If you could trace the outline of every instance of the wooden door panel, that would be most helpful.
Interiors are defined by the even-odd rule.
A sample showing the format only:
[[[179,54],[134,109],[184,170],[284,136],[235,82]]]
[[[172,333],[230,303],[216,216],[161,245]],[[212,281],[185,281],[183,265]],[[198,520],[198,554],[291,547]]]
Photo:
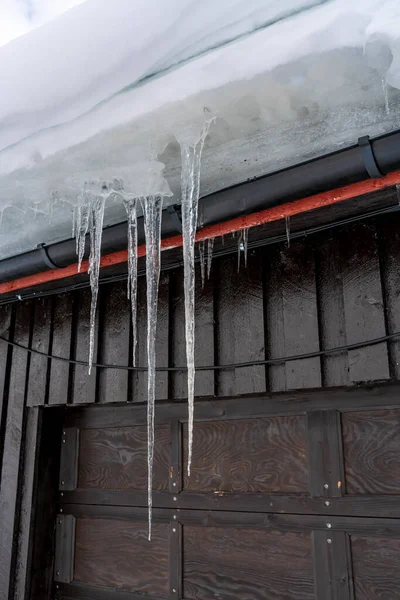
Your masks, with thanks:
[[[153,539],[147,542],[147,461],[146,408],[138,406],[80,408],[68,411],[63,436],[60,487],[61,530],[56,565],[62,565],[62,556],[74,555],[73,563],[60,568],[57,580],[61,597],[97,600],[237,600],[311,600],[400,600],[400,385],[381,388],[298,393],[196,402],[192,470],[190,479],[186,472],[187,450],[187,405],[179,402],[160,404],[156,412],[156,445],[154,458]]]
[[[343,413],[342,420],[346,489],[348,494],[400,494],[400,409]]]
[[[184,469],[184,491],[208,493],[217,491],[232,492],[265,492],[306,493],[308,488],[308,477],[305,420],[303,416],[289,416],[225,421],[200,422],[194,427],[193,455],[190,479]],[[184,466],[187,461],[187,425],[183,424]]]
[[[114,490],[147,490],[147,429],[144,425],[134,427],[124,427],[85,429],[80,430],[78,481],[78,488],[83,489]],[[170,434],[168,425],[159,425],[155,430],[154,468],[153,475],[153,490],[164,491],[168,489],[169,475],[169,454]]]
[[[355,593],[356,600],[400,600],[400,539],[391,539],[380,537],[367,537],[351,536],[351,547],[353,563],[353,570]]]
[[[188,600],[207,600],[214,598],[221,600],[270,600],[278,598],[284,600],[314,600],[314,585],[312,551],[312,542],[310,533],[299,533],[237,528],[207,528],[184,526],[183,531],[183,558],[183,597]]]
[[[169,557],[168,524],[153,523],[151,543],[148,539],[148,530],[146,521],[134,521],[110,519],[78,518],[76,522],[74,571],[73,582],[96,587],[105,587],[123,591],[135,592],[152,597],[168,597],[168,563]]]

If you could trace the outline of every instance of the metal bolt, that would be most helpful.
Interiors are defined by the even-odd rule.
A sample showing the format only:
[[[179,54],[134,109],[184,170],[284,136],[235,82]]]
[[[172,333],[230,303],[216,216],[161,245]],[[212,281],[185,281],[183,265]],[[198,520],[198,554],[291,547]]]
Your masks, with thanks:
[[[176,482],[173,482],[173,486],[176,487]]]
[[[60,509],[60,513],[64,512],[63,511],[63,509]]]
[[[66,442],[64,438],[62,441],[62,443],[64,443],[65,445]]]
[[[329,489],[329,486],[326,482],[323,487],[325,488],[323,489],[327,489],[325,490]]]
[[[325,501],[325,506],[327,506],[327,508],[330,504],[330,502],[329,501]]]
[[[176,589],[174,587],[172,590],[173,593],[176,593]]]
[[[327,541],[328,544],[331,544],[332,543],[332,539],[330,538],[328,538]]]
[[[63,481],[61,481],[61,485],[64,485],[66,483]]]
[[[62,520],[59,520],[58,523],[61,524],[62,524]]]
[[[177,516],[175,515],[173,515],[173,519],[176,520],[177,518]]]
[[[56,585],[56,589],[59,589],[59,585]]]
[[[64,495],[64,493],[62,491],[61,494],[60,494],[62,498]]]
[[[63,431],[63,435],[65,436],[66,435],[66,431]]]
[[[332,526],[331,523],[327,523],[326,526],[329,530]]]
[[[177,497],[173,497],[173,501],[177,501]]]
[[[60,575],[59,571],[57,571],[56,574],[58,577]]]
[[[176,528],[174,528],[171,530],[175,533],[176,532]]]

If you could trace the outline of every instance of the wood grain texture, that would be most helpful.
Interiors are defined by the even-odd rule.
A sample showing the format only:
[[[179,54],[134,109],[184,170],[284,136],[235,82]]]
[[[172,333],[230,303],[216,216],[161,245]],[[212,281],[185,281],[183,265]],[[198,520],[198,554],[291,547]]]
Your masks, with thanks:
[[[21,496],[20,517],[18,536],[15,578],[14,596],[13,600],[25,600],[29,589],[31,574],[32,540],[33,538],[35,509],[34,496],[37,484],[38,470],[39,440],[41,425],[41,415],[38,407],[32,407],[27,410],[27,419],[24,440],[24,452]]]
[[[168,553],[169,543],[168,538],[169,528],[167,524],[153,523],[151,543],[148,539],[147,522],[138,522],[101,519],[77,519],[76,524],[75,570],[74,581],[96,586],[103,586],[120,590],[139,592],[145,595],[168,597]]]
[[[205,281],[204,289],[202,289],[200,267],[196,266],[195,299],[195,366],[214,364],[214,312],[213,279]],[[183,283],[183,270],[179,269],[170,274],[171,279],[170,304],[171,308],[170,325],[170,336],[171,366],[177,366],[186,365],[185,326]],[[195,378],[195,396],[201,396],[214,395],[214,371],[197,371]],[[187,398],[187,373],[183,371],[170,373],[171,384],[170,389],[170,398]]]
[[[337,235],[333,234],[328,238],[320,236],[315,240],[317,288],[318,297],[321,349],[328,349],[346,345],[346,329],[344,309],[343,284]],[[323,386],[347,385],[349,380],[348,356],[346,351],[340,354],[328,355],[321,358]]]
[[[398,267],[400,263],[400,213],[391,215],[391,219],[379,219],[377,229],[380,258],[381,277],[387,330],[389,334],[400,331],[400,271]],[[398,338],[388,342],[388,347],[390,363],[390,375],[396,379],[400,379],[400,339]]]
[[[348,494],[398,494],[400,490],[400,408],[390,410],[376,410],[362,412],[346,413],[342,415],[346,486]]]
[[[39,299],[34,303],[34,307],[32,341],[32,348],[41,352],[48,353],[50,348],[52,325],[52,314],[53,298],[48,297]],[[49,362],[48,358],[39,354],[32,353],[30,360],[30,371],[27,395],[27,406],[39,406],[44,404],[46,400]]]
[[[51,348],[53,355],[65,358],[70,358],[71,354],[71,348],[73,317],[73,307],[74,293],[67,293],[54,297],[53,331]],[[69,385],[69,378],[71,367],[70,363],[54,359],[51,362],[48,398],[49,405],[64,405],[68,403]]]
[[[89,353],[91,289],[85,289],[77,294],[75,300],[77,304],[76,309],[76,324],[74,334],[74,346],[75,350],[74,357],[79,360],[88,361]],[[92,368],[90,376],[88,373],[88,366],[73,365],[73,395],[72,399],[75,404],[94,403],[96,400],[97,387],[96,383],[97,377],[97,368]],[[94,345],[93,362],[97,362],[98,343],[98,326],[99,306],[97,306],[95,329],[94,335],[95,337]]]
[[[359,537],[360,536],[351,536],[351,547],[353,562],[353,566],[355,593],[355,600],[400,600],[400,540],[396,539]]]
[[[5,424],[4,447],[2,459],[0,498],[0,600],[8,600],[10,587],[14,584],[11,569],[13,563],[14,521],[17,514],[19,498],[18,494],[19,474],[23,433],[26,390],[26,383],[29,365],[28,354],[25,350],[18,348],[13,348],[12,361],[9,384],[7,414]],[[30,330],[31,304],[23,302],[17,306],[13,340],[24,346],[29,346],[30,340]]]
[[[342,232],[340,239],[344,301],[344,308],[346,327],[347,344],[372,339],[386,334],[382,289],[376,232],[375,228],[370,224],[361,224],[353,226]],[[389,378],[389,367],[387,347],[386,343],[381,344],[355,350],[349,352],[349,383]]]
[[[267,282],[267,297],[266,308],[268,357],[275,358],[300,354],[319,350],[319,337],[314,255],[312,246],[303,242],[295,242],[288,248],[282,245],[272,250],[269,280]],[[285,390],[317,387],[321,387],[321,366],[319,358],[295,360],[285,364],[270,366],[269,375],[271,391],[281,391]]]
[[[142,426],[104,429],[84,429],[80,431],[80,449],[78,483],[78,488],[97,488],[105,490],[147,490],[147,428]],[[168,424],[155,427],[155,438],[153,484],[156,491],[168,491],[169,481],[169,459],[170,437]]]
[[[128,365],[132,363],[129,340],[131,323],[130,318],[130,309],[127,295],[126,282],[122,281],[101,289],[101,297],[100,306],[101,310],[100,321],[99,361],[108,364]],[[119,369],[99,369],[99,380],[98,399],[100,403],[115,402],[116,397],[120,401],[126,401],[128,393],[128,371]]]
[[[260,254],[249,253],[247,269],[242,266],[241,272],[237,273],[237,255],[230,256],[215,264],[215,272],[214,276],[216,299],[216,319],[217,353],[216,360],[217,364],[228,364],[265,359],[265,353],[262,266],[262,259]],[[217,372],[217,395],[222,396],[265,391],[266,387],[265,368],[261,366],[252,366],[238,369],[233,368]]]
[[[306,492],[308,487],[308,479],[304,417],[290,416],[226,421],[200,422],[195,423],[191,476],[189,480],[185,469],[184,490],[204,492],[216,491],[237,492]],[[184,465],[187,459],[187,425],[184,425]]]
[[[169,330],[169,273],[162,273],[160,277],[158,304],[158,313],[156,337],[156,367],[168,366],[169,362],[169,342],[168,338]],[[143,366],[147,366],[147,315],[146,282],[145,278],[141,277],[138,281],[138,290],[137,331],[138,340],[137,351],[137,365]],[[135,402],[147,402],[147,372],[134,372],[132,379],[132,397],[129,399]],[[156,400],[168,398],[168,372],[158,372],[156,378]]]
[[[200,527],[184,526],[184,599],[208,600],[212,599],[225,600],[288,600],[314,600],[311,534],[271,531],[267,532],[255,529],[247,529]]]

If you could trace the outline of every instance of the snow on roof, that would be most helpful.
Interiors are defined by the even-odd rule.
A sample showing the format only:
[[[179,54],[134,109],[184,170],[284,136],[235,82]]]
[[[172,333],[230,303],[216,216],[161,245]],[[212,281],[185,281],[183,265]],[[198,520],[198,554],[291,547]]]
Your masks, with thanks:
[[[25,24],[10,11],[10,0],[0,7],[0,216],[0,257],[30,249],[37,244],[70,236],[71,213],[84,181],[123,178],[126,188],[137,180],[137,165],[147,156],[158,154],[173,193],[172,202],[179,201],[180,154],[174,135],[202,126],[204,106],[219,116],[205,144],[202,174],[202,194],[329,152],[356,141],[361,134],[377,135],[398,128],[400,103],[400,4],[395,0],[234,0],[170,0],[87,0],[80,3],[73,0],[32,0],[28,5],[37,8]],[[124,219],[123,208],[109,205],[104,224]],[[15,38],[7,44],[7,21],[12,25]]]

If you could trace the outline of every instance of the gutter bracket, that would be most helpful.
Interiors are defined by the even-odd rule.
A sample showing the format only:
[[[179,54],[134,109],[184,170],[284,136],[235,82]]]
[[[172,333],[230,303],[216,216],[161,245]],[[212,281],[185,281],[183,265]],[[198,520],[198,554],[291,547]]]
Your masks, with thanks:
[[[53,262],[49,256],[45,244],[38,244],[37,249],[40,253],[44,263],[50,269],[59,269],[60,267]]]
[[[374,155],[369,136],[369,135],[358,138],[358,144],[360,148],[365,168],[370,178],[379,178],[383,177],[383,175],[379,168]]]

